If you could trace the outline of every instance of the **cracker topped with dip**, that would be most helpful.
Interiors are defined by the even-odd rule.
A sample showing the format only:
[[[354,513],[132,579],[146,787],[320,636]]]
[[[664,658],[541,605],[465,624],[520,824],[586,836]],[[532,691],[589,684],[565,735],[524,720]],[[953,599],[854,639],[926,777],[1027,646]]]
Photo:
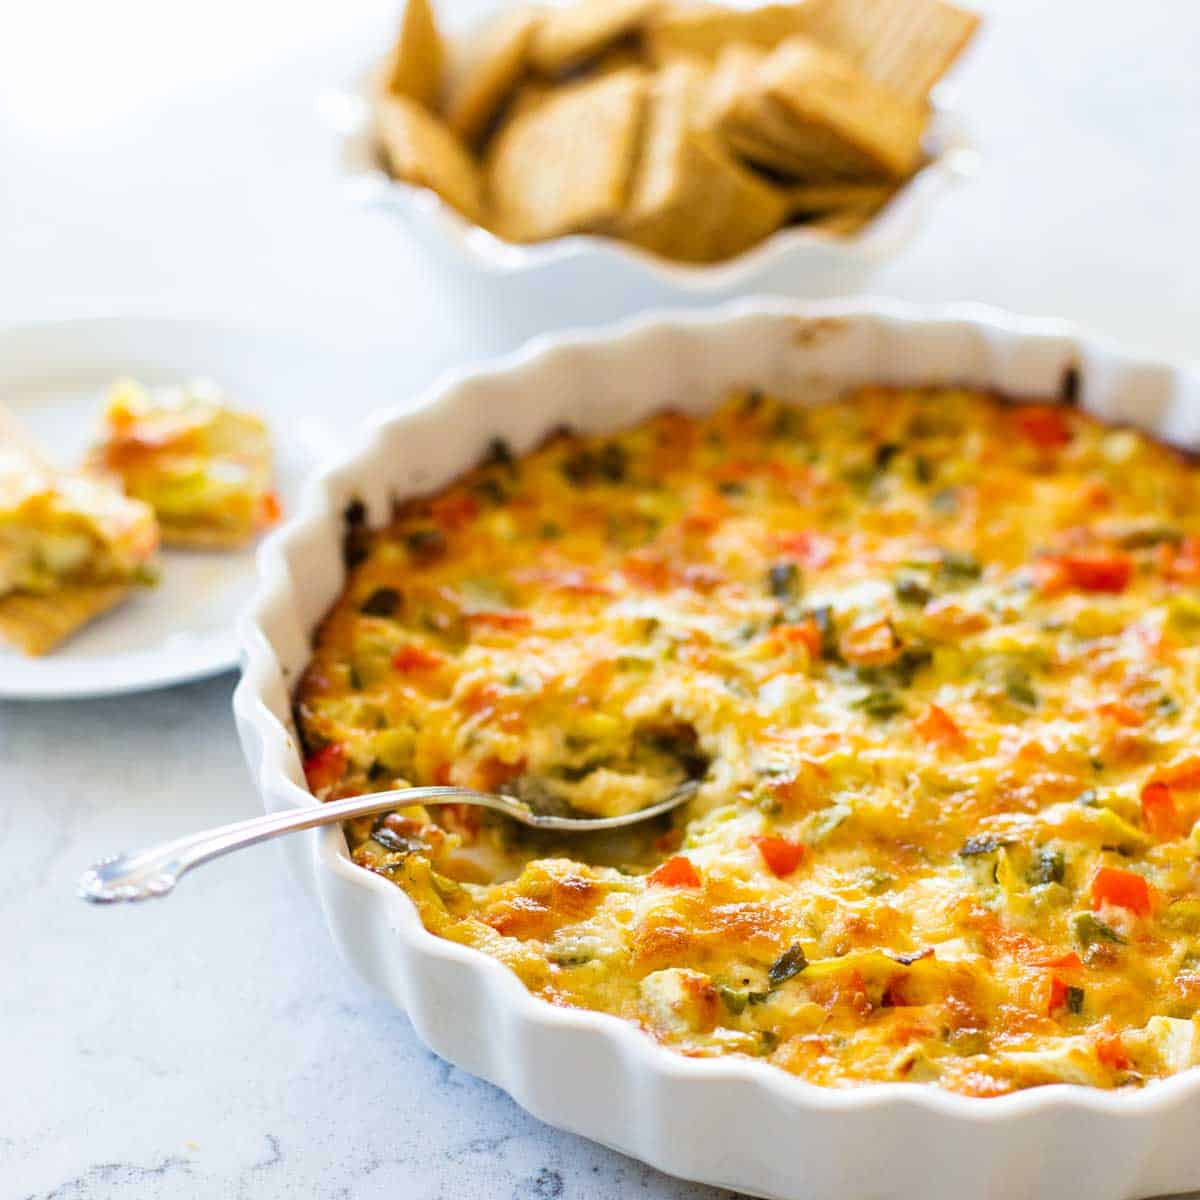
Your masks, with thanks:
[[[120,380],[112,387],[104,414],[103,437],[90,456],[91,469],[117,481],[125,493],[149,505],[157,516],[165,544],[193,548],[232,549],[246,544],[280,518],[279,502],[273,488],[270,440],[265,422],[256,415],[230,408],[217,388],[203,383],[152,392],[131,380]]]
[[[0,639],[33,656],[47,653],[99,615],[119,605],[135,586],[153,582],[152,560],[160,537],[153,511],[147,504],[83,473],[54,469],[7,411],[0,409]]]
[[[468,45],[449,42],[439,33],[429,0],[408,0],[397,36],[375,85],[375,135],[381,164],[397,179],[431,190],[464,216],[507,242],[529,243],[582,233],[625,240],[670,260],[713,263],[740,254],[788,224],[803,224],[833,235],[851,233],[871,220],[928,160],[929,92],[967,46],[979,23],[976,14],[943,0],[800,0],[739,9],[701,0],[582,0],[563,6],[509,8]]]

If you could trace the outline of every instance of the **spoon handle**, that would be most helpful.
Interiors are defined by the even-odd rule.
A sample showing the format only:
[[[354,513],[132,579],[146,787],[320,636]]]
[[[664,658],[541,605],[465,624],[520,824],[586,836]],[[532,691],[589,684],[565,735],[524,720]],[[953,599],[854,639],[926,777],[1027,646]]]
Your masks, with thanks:
[[[514,815],[523,807],[518,801],[455,787],[418,787],[359,796],[253,818],[181,838],[140,852],[119,854],[96,863],[79,879],[78,894],[82,899],[99,904],[141,900],[168,895],[182,876],[193,867],[233,851],[280,835],[414,804],[465,802]]]
[[[141,900],[168,895],[185,873],[197,865],[233,851],[284,834],[416,804],[462,803],[492,809],[530,827],[558,832],[581,833],[620,828],[651,819],[680,806],[697,791],[697,781],[688,781],[674,788],[662,801],[645,808],[613,817],[581,818],[539,814],[516,798],[450,786],[415,787],[368,794],[260,816],[191,835],[140,852],[119,854],[94,864],[78,881],[78,894],[84,900],[98,904]]]

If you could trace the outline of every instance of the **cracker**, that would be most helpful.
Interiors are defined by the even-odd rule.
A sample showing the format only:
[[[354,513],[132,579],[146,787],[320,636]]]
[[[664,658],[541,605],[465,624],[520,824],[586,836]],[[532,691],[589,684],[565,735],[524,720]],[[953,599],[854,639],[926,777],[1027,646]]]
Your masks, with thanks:
[[[541,77],[532,77],[519,84],[505,110],[499,132],[520,118],[540,107],[555,94],[556,89]]]
[[[871,211],[859,209],[848,209],[842,211],[825,214],[811,221],[805,222],[803,227],[812,230],[837,235],[843,235],[856,232],[866,224],[875,213]]]
[[[979,15],[941,0],[807,0],[804,7],[808,33],[816,40],[846,55],[865,75],[906,99],[922,101],[963,51],[979,27]]]
[[[540,14],[531,9],[521,8],[504,14],[494,21],[483,34],[474,52],[457,66],[449,86],[445,104],[446,119],[450,129],[469,145],[476,144],[492,123],[505,102],[516,87],[528,65],[528,48]]]
[[[534,66],[546,74],[557,75],[576,67],[597,55],[611,44],[641,28],[655,7],[657,0],[580,0],[580,2],[546,10],[534,34],[530,48],[530,56]]]
[[[646,96],[647,78],[643,69],[634,68],[558,89],[506,123],[488,148],[487,179],[498,233],[515,241],[535,241],[570,233],[602,230],[612,224],[624,206],[634,162]]]
[[[749,8],[734,8],[713,4],[690,4],[676,3],[658,9],[648,22],[644,38],[648,54],[654,62],[663,63],[680,56],[696,57],[713,63],[729,46],[742,45],[769,51],[786,38],[806,31],[805,3],[784,3],[761,5]]]
[[[622,226],[635,224],[658,215],[673,203],[684,182],[683,158],[685,146],[692,135],[706,73],[694,63],[682,61],[658,72],[649,88],[647,112],[638,166],[631,188],[628,205],[622,219]]]
[[[660,71],[652,90],[643,147],[628,207],[617,231],[628,240],[661,255],[684,261],[707,262],[730,257],[767,236],[781,225],[787,208],[782,194],[733,161],[712,137],[695,124],[706,81],[706,72],[693,61],[682,60]]]
[[[199,524],[187,525],[173,525],[168,522],[160,522],[161,541],[164,546],[185,549],[216,550],[230,550],[239,548],[253,542],[262,531],[251,524],[239,527],[204,526]]]
[[[796,214],[825,214],[846,210],[860,212],[873,212],[883,206],[894,193],[895,188],[886,184],[864,183],[833,183],[829,184],[802,184],[787,190],[786,196],[789,212]]]
[[[766,56],[766,51],[745,44],[735,43],[722,50],[707,80],[704,92],[698,103],[697,124],[706,129],[719,130],[730,116],[740,97],[751,88],[756,70]]]
[[[406,97],[385,95],[378,99],[376,107],[376,129],[385,162],[393,175],[410,183],[431,189],[470,220],[480,222],[483,211],[482,188],[478,167],[465,148],[447,127],[418,103]]]
[[[127,584],[104,585],[67,585],[46,594],[16,591],[0,597],[0,637],[12,644],[27,655],[38,656],[48,653],[92,620],[122,602],[130,590]]]
[[[757,67],[748,86],[740,93],[720,128],[733,146],[752,160],[780,173],[814,181],[844,178],[901,178],[913,172],[920,160],[922,135],[927,117],[925,106],[901,99],[864,76],[843,56],[825,49],[804,37],[794,37],[782,44]]]
[[[391,95],[407,97],[432,109],[437,103],[441,89],[444,49],[429,0],[407,0],[398,35],[384,67],[384,86]]]
[[[684,143],[680,158],[680,179],[676,185],[674,202],[657,214],[625,227],[623,233],[628,241],[672,260],[701,263],[716,262],[739,254],[779,229],[786,215],[786,204],[779,192],[732,159],[709,137],[698,135]]]

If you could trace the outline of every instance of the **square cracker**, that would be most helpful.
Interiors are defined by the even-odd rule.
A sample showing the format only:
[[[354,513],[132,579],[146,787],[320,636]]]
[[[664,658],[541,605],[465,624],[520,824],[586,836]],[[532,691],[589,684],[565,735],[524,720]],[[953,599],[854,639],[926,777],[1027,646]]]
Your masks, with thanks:
[[[168,522],[160,522],[161,543],[165,546],[188,549],[217,550],[230,550],[239,548],[255,541],[261,531],[253,526],[238,528],[196,525],[173,525]]]
[[[131,590],[127,584],[91,585],[68,585],[47,594],[12,592],[0,598],[0,637],[14,645],[27,655],[38,656],[47,654],[96,617],[120,604]]]
[[[871,220],[875,213],[871,210],[850,208],[844,210],[828,213],[806,222],[803,227],[812,231],[841,236],[857,232]]]
[[[761,165],[781,173],[815,181],[843,178],[901,178],[910,174],[920,162],[922,135],[927,117],[926,106],[899,97],[865,77],[845,57],[798,36],[785,41],[758,66],[722,121],[721,130],[738,151]]]
[[[595,56],[612,43],[642,27],[658,0],[580,0],[575,3],[545,10],[531,42],[530,55],[534,66],[543,73],[555,75],[565,72]]]
[[[497,229],[500,235],[517,241],[536,241],[571,233],[603,230],[614,222],[625,205],[646,100],[647,76],[641,68],[632,68],[557,89],[507,122],[489,146],[487,181]]]
[[[802,184],[789,189],[785,192],[790,214],[827,214],[848,211],[868,214],[878,210],[895,194],[895,188],[889,184],[845,182],[820,184]]]
[[[437,103],[441,87],[444,50],[429,0],[406,0],[399,33],[384,67],[384,85],[389,94],[408,97],[432,109]]]
[[[766,51],[746,44],[734,43],[724,48],[717,57],[715,65],[709,74],[697,106],[696,122],[700,127],[713,131],[720,131],[730,117],[740,98],[752,88],[756,70],[766,57]]]
[[[709,262],[729,257],[764,239],[782,224],[787,207],[783,194],[732,160],[712,136],[696,126],[707,74],[695,61],[682,60],[660,71],[653,84],[642,152],[628,207],[617,231],[628,240],[654,252],[682,261]]]
[[[445,105],[446,120],[451,130],[469,145],[476,144],[490,126],[506,100],[516,87],[527,67],[529,44],[540,16],[534,9],[520,8],[500,15],[484,32],[478,44],[454,69],[448,88]]]
[[[769,50],[788,37],[807,31],[806,3],[783,3],[759,5],[749,8],[733,8],[718,4],[677,2],[657,9],[646,25],[645,44],[652,61],[662,63],[682,55],[714,62],[726,48],[737,45]]]
[[[765,239],[782,225],[787,207],[778,191],[730,158],[711,138],[698,136],[685,142],[680,155],[680,174],[673,205],[622,230],[628,241],[671,259],[693,262],[716,262],[734,256]]]
[[[706,73],[698,64],[684,60],[660,70],[653,78],[648,92],[647,111],[638,165],[631,187],[628,204],[620,225],[633,225],[659,214],[673,204],[684,184],[683,158],[686,144],[693,136]]]
[[[377,135],[385,162],[393,175],[415,185],[430,188],[470,220],[480,222],[483,214],[482,187],[477,165],[466,149],[446,126],[418,103],[406,97],[384,95],[377,100],[375,114]]]
[[[924,100],[938,79],[948,70],[975,34],[980,21],[978,14],[941,0],[806,0],[804,8],[807,31],[812,38],[846,55],[867,76],[909,100]]]

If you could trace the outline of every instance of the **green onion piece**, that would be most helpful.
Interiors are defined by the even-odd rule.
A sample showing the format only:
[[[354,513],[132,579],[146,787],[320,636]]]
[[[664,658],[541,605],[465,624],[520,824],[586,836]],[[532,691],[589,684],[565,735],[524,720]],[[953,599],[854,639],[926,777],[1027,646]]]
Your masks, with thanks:
[[[990,835],[979,835],[968,838],[958,852],[959,857],[966,858],[990,854],[1006,846],[1013,844],[1012,840]]]
[[[939,571],[946,579],[958,582],[967,582],[979,579],[982,573],[982,566],[974,556],[968,553],[949,549],[941,550]]]
[[[717,990],[722,1001],[730,1013],[734,1015],[739,1015],[745,1010],[748,1000],[748,994],[746,990],[740,989],[734,989],[727,986],[719,986]]]
[[[768,590],[773,597],[782,601],[793,600],[800,591],[800,572],[797,564],[790,562],[782,562],[771,565],[767,574]]]
[[[859,709],[872,719],[881,720],[887,720],[903,712],[905,706],[890,690],[879,688],[871,691],[861,698],[852,702],[853,706]]]
[[[359,611],[365,615],[389,618],[394,617],[401,605],[401,594],[393,587],[381,587],[375,589],[361,605]]]
[[[768,980],[772,987],[778,987],[783,983],[805,970],[809,964],[802,947],[799,943],[795,943],[775,960],[768,969]]]
[[[894,591],[897,598],[901,603],[923,606],[932,598],[932,591],[918,580],[910,576],[899,576],[894,583]]]
[[[1076,939],[1080,945],[1086,948],[1098,943],[1104,942],[1118,944],[1125,944],[1125,940],[1113,928],[1090,913],[1082,912],[1074,915],[1071,921],[1072,930]]]

